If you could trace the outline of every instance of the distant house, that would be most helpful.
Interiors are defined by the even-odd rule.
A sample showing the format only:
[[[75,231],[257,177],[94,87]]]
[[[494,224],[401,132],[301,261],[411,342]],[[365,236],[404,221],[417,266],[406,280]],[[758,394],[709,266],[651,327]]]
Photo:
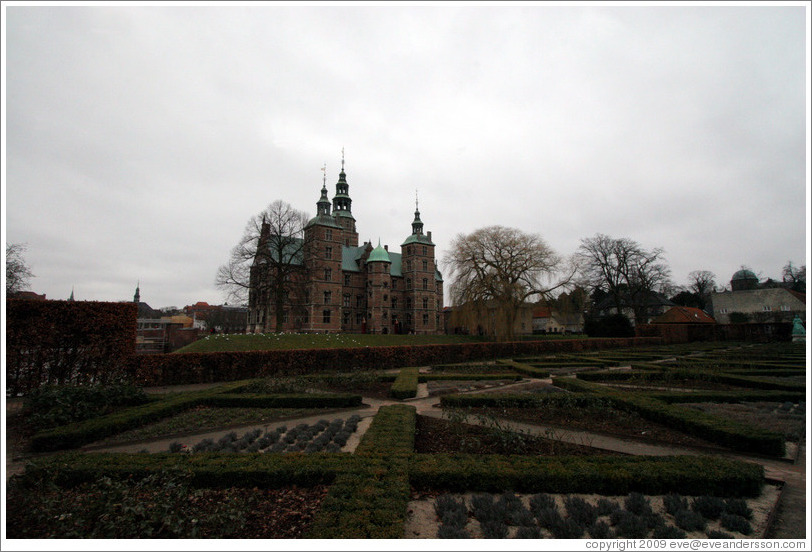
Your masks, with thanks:
[[[228,305],[211,305],[206,302],[198,302],[193,305],[187,306],[183,309],[185,314],[193,319],[193,327],[203,329],[209,330],[213,329],[218,332],[227,333],[243,333],[247,330],[248,312],[247,307],[232,306]]]
[[[645,319],[642,323],[650,323],[655,318],[663,314],[670,308],[676,305],[661,293],[651,292],[643,298],[638,300],[642,301],[645,308]],[[593,315],[598,319],[607,317],[619,313],[615,302],[612,297],[607,297],[594,306]],[[632,299],[628,297],[621,297],[621,312],[634,326],[636,322]]]
[[[721,324],[752,322],[756,323],[779,322],[791,323],[796,314],[804,320],[806,315],[805,294],[783,288],[771,288],[769,289],[751,289],[713,293],[711,297],[714,318]]]
[[[9,298],[27,300],[46,301],[46,294],[38,294],[32,291],[20,291]]]
[[[669,309],[663,314],[655,318],[650,322],[653,324],[715,324],[716,320],[700,309],[692,307],[674,306]]]
[[[533,310],[533,316],[532,323],[533,333],[539,334],[546,333],[582,333],[584,322],[583,315],[579,313],[562,313],[549,307],[543,306],[536,306]]]

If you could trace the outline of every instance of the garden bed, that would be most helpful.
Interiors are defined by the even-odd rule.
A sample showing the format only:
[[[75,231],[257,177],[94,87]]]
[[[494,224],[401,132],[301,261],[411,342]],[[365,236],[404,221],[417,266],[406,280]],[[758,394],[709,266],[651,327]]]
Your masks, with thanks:
[[[771,430],[783,434],[786,440],[798,443],[805,436],[806,418],[805,402],[796,403],[790,402],[757,402],[735,403],[703,403],[680,403],[687,408],[691,408],[717,416],[732,419],[761,428]]]
[[[415,441],[415,451],[419,453],[451,453],[496,454],[561,455],[594,455],[598,454],[619,455],[621,454],[539,437],[511,433],[497,432],[489,428],[425,416],[417,415]]]
[[[759,497],[744,499],[719,499],[712,497],[683,497],[676,495],[645,496],[635,493],[625,496],[607,496],[576,494],[488,494],[478,493],[456,494],[413,492],[405,525],[405,538],[711,538],[763,538],[780,495],[780,487],[767,484]],[[721,511],[712,511],[719,506]]]

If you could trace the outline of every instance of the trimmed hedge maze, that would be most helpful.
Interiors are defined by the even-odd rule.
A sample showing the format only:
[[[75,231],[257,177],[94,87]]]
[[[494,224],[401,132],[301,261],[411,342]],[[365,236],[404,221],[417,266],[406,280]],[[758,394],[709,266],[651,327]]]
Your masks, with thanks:
[[[329,492],[307,534],[306,538],[402,538],[411,490],[492,493],[512,492],[561,494],[588,493],[619,495],[634,493],[653,495],[673,493],[688,495],[711,494],[727,498],[758,497],[764,484],[764,468],[751,463],[701,456],[643,457],[566,457],[451,455],[417,454],[413,452],[416,411],[406,404],[381,407],[354,454],[313,453],[309,454],[229,454],[200,451],[194,454],[114,454],[65,452],[42,458],[29,465],[23,478],[30,482],[47,483],[70,487],[102,477],[117,479],[140,478],[165,470],[178,470],[190,474],[191,485],[201,488],[243,487],[275,488],[329,484]]]

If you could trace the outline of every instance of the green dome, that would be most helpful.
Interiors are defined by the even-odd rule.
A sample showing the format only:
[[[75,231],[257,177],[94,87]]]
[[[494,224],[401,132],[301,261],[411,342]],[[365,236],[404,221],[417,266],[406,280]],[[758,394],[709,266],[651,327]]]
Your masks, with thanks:
[[[751,271],[746,269],[742,269],[733,274],[732,281],[747,280],[754,280],[758,281],[758,277]]]
[[[391,263],[391,260],[387,250],[382,247],[379,239],[379,244],[370,254],[367,260],[367,263],[374,262],[384,262]]]

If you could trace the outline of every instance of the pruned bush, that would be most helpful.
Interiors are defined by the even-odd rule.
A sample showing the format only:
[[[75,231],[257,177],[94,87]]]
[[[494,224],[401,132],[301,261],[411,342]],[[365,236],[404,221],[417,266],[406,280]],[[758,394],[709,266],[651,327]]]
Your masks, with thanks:
[[[508,533],[508,527],[503,521],[488,520],[480,523],[483,534],[484,537],[490,539],[505,539]]]
[[[667,513],[673,515],[680,511],[689,509],[689,504],[687,499],[677,494],[670,493],[663,497],[663,503]]]
[[[688,532],[703,531],[707,525],[704,517],[700,514],[692,510],[681,510],[674,515],[676,525],[680,528]]]
[[[733,539],[735,538],[732,534],[719,530],[709,530],[706,534],[709,539]]]
[[[621,509],[621,507],[616,501],[604,498],[599,498],[596,505],[596,511],[598,516],[602,516],[611,515],[612,513]]]
[[[592,525],[588,528],[588,532],[591,537],[597,539],[606,539],[612,537],[612,530],[606,522],[602,521],[598,521]]]
[[[629,511],[621,511],[615,515],[613,513],[613,523],[615,526],[616,536],[630,538],[641,538],[646,537],[649,533],[650,529],[649,525],[644,517],[633,513]]]
[[[713,496],[704,495],[697,497],[692,501],[691,509],[701,514],[705,518],[713,520],[719,519],[725,508],[725,502],[722,498]]]
[[[437,539],[467,539],[471,537],[467,530],[462,527],[447,525],[441,525],[438,530],[437,535]]]
[[[555,498],[545,493],[537,494],[530,497],[529,502],[531,510],[534,514],[544,509],[556,509],[556,503]]]
[[[458,500],[449,495],[441,495],[435,500],[434,508],[437,515],[443,524],[459,527],[463,527],[466,525],[468,518],[467,508],[463,500]]]
[[[581,526],[586,527],[593,525],[596,521],[598,516],[597,509],[582,498],[578,497],[567,497],[565,500],[565,506],[569,517]]]
[[[752,532],[752,526],[748,520],[741,516],[733,514],[723,513],[720,517],[720,523],[722,527],[729,530],[738,532],[744,535],[750,535]]]
[[[51,428],[108,414],[118,408],[149,403],[149,398],[142,389],[128,384],[110,384],[112,385],[64,386],[45,386],[35,390],[24,399],[24,409],[28,422],[35,430]]]
[[[725,501],[725,511],[726,513],[740,516],[747,520],[752,520],[753,511],[747,505],[746,501],[740,498],[730,498]]]
[[[539,539],[543,537],[539,528],[535,526],[523,526],[525,525],[519,527],[514,537],[516,539]]]
[[[649,499],[640,493],[633,492],[628,495],[624,502],[626,509],[630,512],[640,516],[644,516],[652,511]]]
[[[584,532],[584,528],[571,518],[562,518],[559,516],[559,521],[555,523],[549,528],[555,538],[560,539],[573,539],[580,538]]]
[[[562,522],[562,517],[556,508],[542,508],[533,512],[540,526],[552,531],[552,528]]]
[[[686,533],[682,530],[676,527],[669,525],[663,525],[655,528],[652,534],[652,538],[659,539],[682,539],[686,538]]]

